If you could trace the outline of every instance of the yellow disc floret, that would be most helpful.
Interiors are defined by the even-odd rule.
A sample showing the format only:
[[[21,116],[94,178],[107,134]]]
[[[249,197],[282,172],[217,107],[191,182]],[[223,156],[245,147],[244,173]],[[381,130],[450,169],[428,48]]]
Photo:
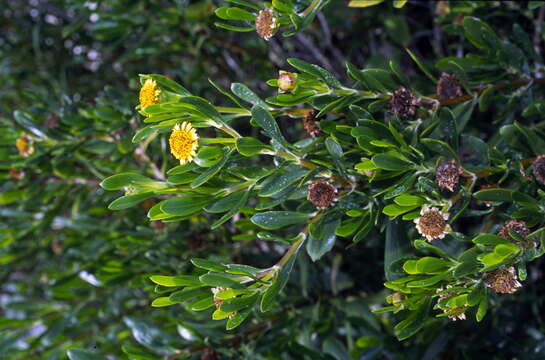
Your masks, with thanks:
[[[159,98],[161,91],[157,88],[157,84],[155,80],[151,79],[146,79],[140,90],[139,96],[140,104],[141,108],[144,109],[149,106],[159,103]]]
[[[191,162],[196,155],[196,151],[198,147],[198,136],[195,130],[188,121],[183,123],[175,125],[169,139],[170,150],[176,159],[180,160],[181,165]]]

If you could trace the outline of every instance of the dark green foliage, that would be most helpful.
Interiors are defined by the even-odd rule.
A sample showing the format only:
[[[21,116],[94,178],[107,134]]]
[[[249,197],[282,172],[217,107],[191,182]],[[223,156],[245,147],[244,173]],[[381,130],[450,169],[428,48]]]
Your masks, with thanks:
[[[350,2],[350,7],[330,1],[164,1],[7,1],[0,5],[0,96],[0,214],[0,277],[0,358],[13,359],[292,359],[349,359],[544,358],[542,255],[545,251],[545,190],[533,162],[545,153],[543,55],[543,2],[449,2],[396,1]],[[170,154],[169,136],[175,124],[191,123],[200,139],[194,161],[183,165]],[[280,26],[278,34],[267,42],[255,35],[255,17],[265,7],[272,8]],[[138,106],[138,92],[146,80],[154,80],[160,92],[155,105]],[[279,91],[278,70],[294,73],[295,85],[285,92]],[[319,180],[326,183],[320,192],[308,194]],[[454,75],[457,81],[445,83],[443,73]],[[422,219],[430,214],[438,216],[426,224]],[[310,122],[318,132],[306,134]],[[441,231],[426,239],[436,225]]]

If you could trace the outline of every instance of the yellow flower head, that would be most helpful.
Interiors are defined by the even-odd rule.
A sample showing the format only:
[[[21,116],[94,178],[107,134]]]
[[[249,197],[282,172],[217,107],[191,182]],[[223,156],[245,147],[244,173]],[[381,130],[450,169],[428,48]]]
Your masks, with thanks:
[[[170,149],[175,158],[179,160],[181,165],[191,162],[196,155],[196,151],[198,147],[198,136],[195,130],[188,121],[183,123],[175,125],[169,139]]]
[[[33,154],[34,152],[33,141],[31,137],[23,133],[16,141],[16,146],[19,152],[22,156],[27,157]]]
[[[157,87],[156,81],[152,79],[146,79],[140,90],[139,97],[141,109],[145,109],[147,107],[158,103],[161,92]]]

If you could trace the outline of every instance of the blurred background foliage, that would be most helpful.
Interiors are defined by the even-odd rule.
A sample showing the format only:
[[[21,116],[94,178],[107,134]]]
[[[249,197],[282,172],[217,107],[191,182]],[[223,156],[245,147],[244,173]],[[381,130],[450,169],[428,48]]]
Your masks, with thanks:
[[[276,36],[267,43],[252,33],[235,33],[214,27],[216,7],[227,5],[222,1],[114,0],[100,1],[64,0],[5,0],[0,3],[0,199],[0,358],[13,359],[183,359],[469,359],[486,356],[492,359],[544,359],[545,328],[541,315],[545,291],[541,259],[531,266],[525,292],[509,297],[478,326],[472,321],[452,323],[437,319],[437,325],[405,342],[395,340],[391,319],[371,314],[370,310],[384,303],[383,239],[376,231],[367,241],[347,250],[342,242],[317,264],[301,253],[284,294],[288,304],[227,333],[221,323],[209,320],[209,315],[189,313],[181,306],[159,309],[150,307],[151,274],[187,273],[192,256],[265,267],[276,262],[285,249],[271,242],[247,239],[229,225],[210,232],[206,217],[199,216],[180,223],[165,224],[147,221],[146,212],[153,204],[149,201],[129,210],[113,213],[106,208],[118,194],[102,191],[98,185],[107,175],[135,169],[157,179],[164,175],[167,148],[164,138],[143,145],[130,142],[140,119],[136,112],[139,73],[160,73],[176,79],[190,91],[219,105],[227,101],[207,82],[207,77],[224,88],[232,82],[242,82],[264,97],[277,92],[264,82],[287,67],[286,58],[296,57],[324,67],[348,84],[344,69],[346,60],[361,67],[386,66],[388,59],[395,59],[411,77],[419,70],[402,48],[407,47],[431,65],[439,57],[463,55],[468,45],[456,25],[464,15],[474,15],[489,23],[501,37],[512,38],[515,22],[537,45],[538,56],[543,43],[544,8],[540,1],[411,1],[402,9],[395,9],[390,2],[362,9],[348,8],[343,0],[334,0],[317,15],[308,29],[289,37]],[[22,156],[14,144],[24,133],[33,138],[33,154]],[[417,86],[423,92],[434,93],[434,84],[419,74]],[[301,125],[283,126],[289,139],[301,137]]]

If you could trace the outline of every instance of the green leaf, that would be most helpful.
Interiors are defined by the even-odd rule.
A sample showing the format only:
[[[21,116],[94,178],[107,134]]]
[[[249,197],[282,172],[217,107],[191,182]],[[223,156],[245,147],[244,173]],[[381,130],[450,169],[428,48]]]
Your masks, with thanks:
[[[321,217],[318,221],[310,224],[309,227],[309,237],[306,248],[308,254],[314,262],[315,261],[319,260],[322,256],[333,248],[336,238],[336,232],[341,223],[341,218],[339,213],[335,212],[329,212]]]
[[[191,286],[197,286],[202,284],[200,282],[198,278],[199,277],[187,275],[169,276],[155,275],[150,277],[151,281],[159,285],[169,287],[175,287],[184,286],[182,287]]]
[[[249,195],[251,191],[251,186],[248,190],[244,191],[242,197],[236,202],[232,208],[219,219],[214,222],[211,226],[212,231],[213,230],[217,228],[233,217],[234,215],[240,211],[241,207],[245,205],[248,199]]]
[[[484,189],[473,194],[478,199],[482,201],[487,201],[508,202],[512,202],[512,196],[513,190],[509,189]]]
[[[372,157],[372,161],[376,166],[382,169],[392,171],[397,171],[408,170],[413,168],[413,164],[406,161],[400,159],[396,157],[384,154],[378,154]]]
[[[475,46],[480,49],[494,51],[499,47],[500,41],[490,26],[479,19],[475,17],[468,17],[463,18],[463,26],[466,38]]]
[[[209,196],[190,194],[183,196],[179,197],[165,200],[160,203],[160,209],[165,213],[171,215],[182,216],[186,216],[194,213],[201,210],[214,199]]]
[[[473,243],[486,246],[495,246],[501,244],[509,244],[513,243],[509,240],[494,234],[481,234],[472,239]]]
[[[207,182],[209,180],[220,171],[229,159],[234,150],[235,149],[231,148],[225,152],[222,159],[217,163],[213,166],[209,168],[204,172],[199,175],[190,185],[192,188],[196,188]]]
[[[420,205],[401,206],[397,204],[390,204],[384,207],[382,212],[387,215],[393,217],[406,213],[420,206]]]
[[[488,297],[484,295],[479,304],[479,306],[476,314],[476,318],[477,322],[481,322],[484,317],[485,316],[488,309]]]
[[[190,92],[182,86],[173,80],[165,76],[158,74],[151,74],[147,75],[140,75],[142,76],[151,78],[155,80],[158,84],[160,88],[164,88],[168,90],[183,96],[191,96]]]
[[[349,7],[360,7],[360,8],[372,6],[382,3],[385,0],[351,0],[348,4]]]
[[[252,137],[240,137],[242,138],[237,138],[236,143],[236,147],[239,153],[244,156],[249,157],[262,153],[268,150],[269,152],[273,151],[268,146],[264,144],[259,140]]]
[[[339,159],[343,157],[343,152],[342,148],[339,143],[334,140],[333,138],[329,137],[327,137],[325,143],[326,147],[328,151],[333,158],[335,158]]]
[[[245,308],[252,306],[257,302],[258,298],[258,292],[250,295],[237,297],[227,300],[223,301],[220,306],[221,311],[230,313],[239,311]]]
[[[336,78],[328,71],[319,66],[312,64],[306,62],[302,60],[294,58],[288,58],[287,61],[288,63],[297,69],[325,82],[329,87],[336,89],[340,89],[342,86]]]
[[[434,77],[427,67],[426,67],[416,55],[408,49],[405,49],[409,55],[417,65],[422,72],[434,83],[437,83],[438,81],[436,77]]]
[[[407,257],[410,253],[410,242],[407,236],[408,231],[404,222],[398,219],[387,221],[386,227],[386,231],[384,255],[384,267],[385,277],[387,281],[391,281],[403,276],[404,276],[402,269],[395,268],[395,265],[402,259]]]
[[[266,135],[280,144],[285,147],[288,147],[289,145],[281,133],[280,129],[274,118],[268,110],[258,105],[254,105],[251,110],[253,119],[264,131]]]
[[[420,306],[416,310],[412,311],[408,317],[404,320],[398,323],[394,328],[394,332],[396,336],[399,340],[404,340],[410,337],[420,330],[424,325],[427,319],[429,311],[431,307],[431,297],[426,297]]]
[[[211,271],[220,272],[225,272],[228,268],[228,267],[222,264],[205,259],[199,258],[195,258],[191,259],[191,261],[196,267]]]
[[[99,185],[105,190],[119,190],[127,186],[132,185],[139,182],[154,182],[153,180],[147,177],[137,173],[127,172],[123,173],[120,173],[109,177],[103,180]]]
[[[394,0],[393,2],[393,6],[396,8],[401,8],[409,1],[407,0]]]
[[[136,205],[145,200],[155,196],[155,192],[148,192],[144,193],[131,195],[126,195],[118,198],[109,204],[108,209],[116,211],[117,210],[123,210],[131,207]]]
[[[284,174],[276,174],[267,178],[267,180],[262,183],[262,187],[258,194],[264,197],[272,196],[278,193],[302,178],[309,173],[309,170],[305,168],[292,166],[288,168],[288,172]]]
[[[252,309],[246,309],[237,313],[227,321],[226,328],[228,330],[230,330],[234,329],[240,325],[248,316],[251,310]]]
[[[255,15],[243,9],[236,7],[220,7],[215,10],[215,14],[220,18],[226,20],[232,20],[251,21],[255,21]]]
[[[70,360],[105,360],[107,359],[103,356],[95,352],[83,349],[78,349],[74,348],[67,351],[67,355]]]
[[[458,157],[457,153],[445,142],[435,139],[429,138],[425,138],[420,140],[423,145],[427,148],[436,153],[449,158],[457,159]]]
[[[396,197],[394,200],[395,203],[401,206],[419,206],[424,204],[425,200],[419,196],[403,194],[401,195]]]
[[[269,211],[267,212],[259,213],[252,216],[251,221],[256,225],[268,230],[273,230],[292,225],[306,223],[314,214],[309,214],[290,211]]]
[[[169,297],[160,297],[155,299],[154,299],[152,303],[151,304],[152,307],[164,307],[169,306],[175,304],[175,302],[172,302]]]
[[[231,86],[231,91],[238,97],[254,105],[258,105],[266,109],[269,108],[268,104],[264,101],[250,89],[246,85],[239,83],[232,83]]]
[[[209,274],[205,274],[199,277],[200,281],[204,284],[214,287],[219,287],[235,289],[242,289],[246,288],[243,285],[229,277],[222,275],[210,273]]]

